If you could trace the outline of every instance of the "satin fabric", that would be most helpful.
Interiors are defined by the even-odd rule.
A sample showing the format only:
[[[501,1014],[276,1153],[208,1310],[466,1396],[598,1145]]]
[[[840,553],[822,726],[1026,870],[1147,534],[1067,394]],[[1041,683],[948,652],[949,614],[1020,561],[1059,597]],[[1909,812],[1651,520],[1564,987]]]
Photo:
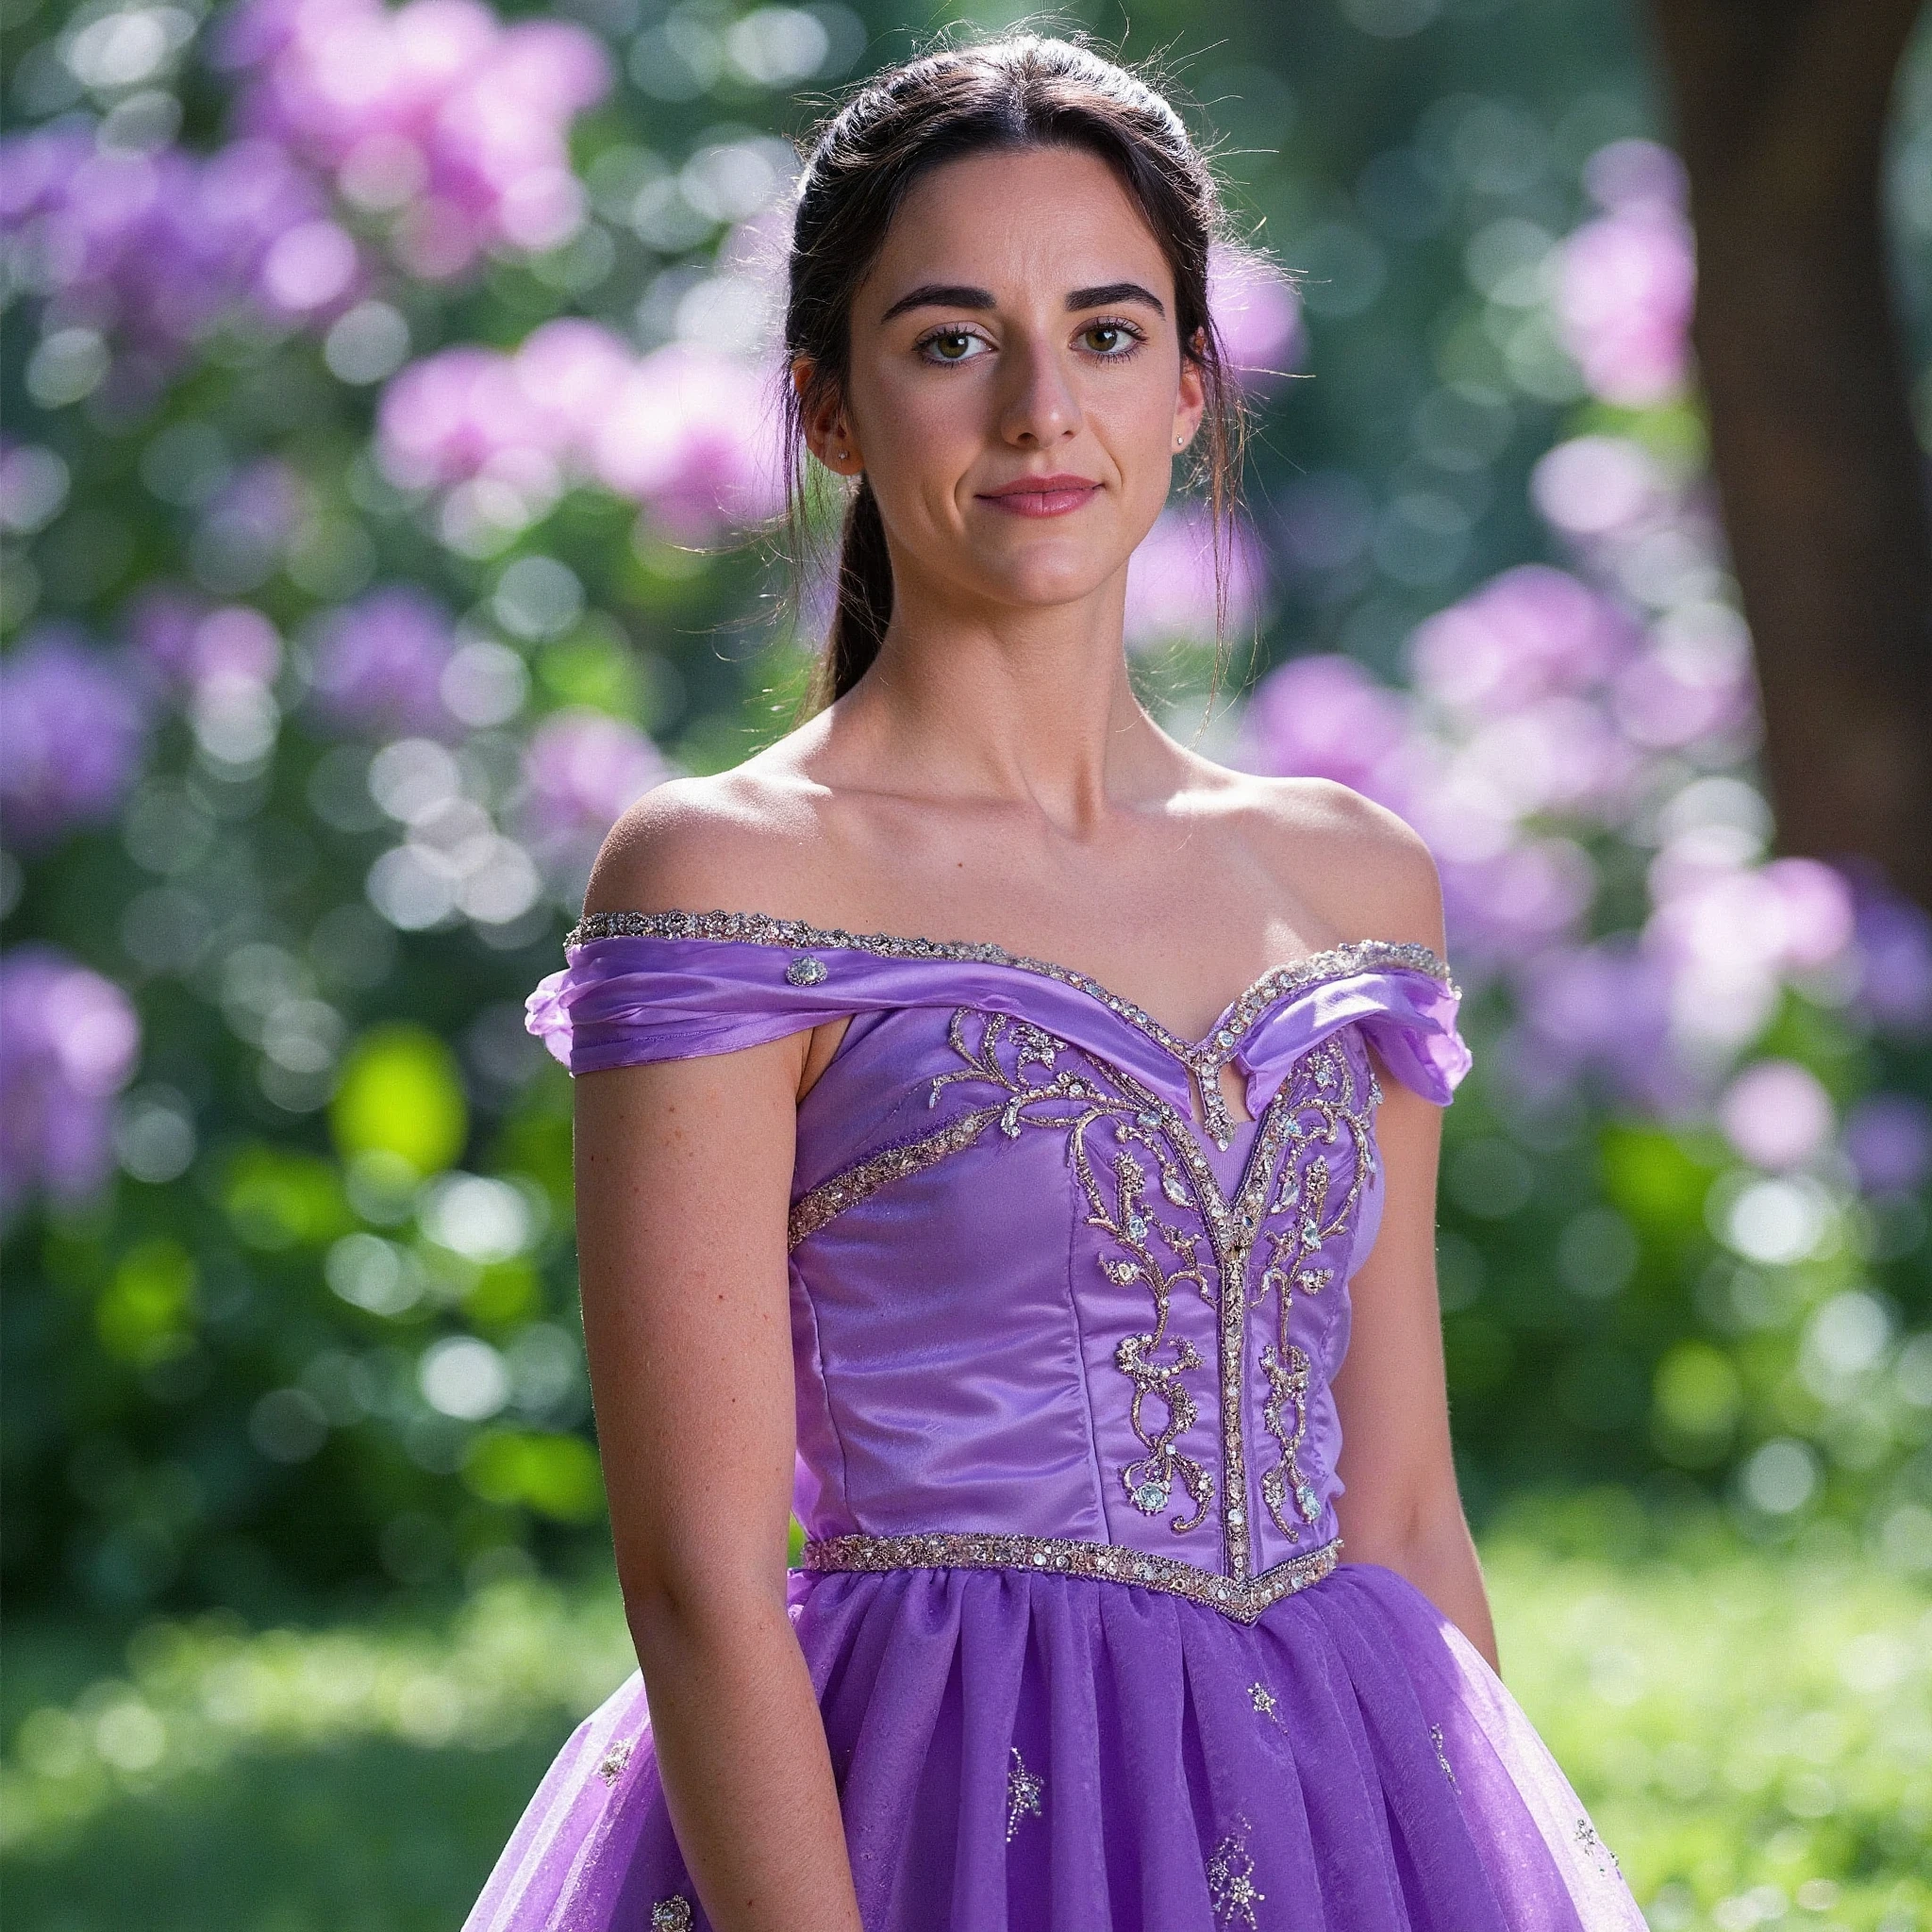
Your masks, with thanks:
[[[1079,1540],[1227,1573],[1230,1499],[1245,1503],[1247,1560],[1259,1573],[1334,1538],[1340,1430],[1329,1385],[1349,1343],[1348,1279],[1374,1246],[1383,1194],[1372,1131],[1378,1068],[1444,1106],[1470,1064],[1451,984],[1409,964],[1322,974],[1246,1016],[1234,1055],[1251,1115],[1220,1149],[1198,1127],[1187,1065],[1097,991],[1015,964],[732,940],[614,935],[585,941],[529,995],[528,1025],[574,1073],[731,1051],[852,1015],[837,1054],[799,1108],[791,1289],[798,1427],[796,1509],[811,1539],[960,1531]],[[791,1575],[791,1616],[824,1716],[867,1932],[1638,1932],[1644,1923],[1583,1807],[1519,1707],[1469,1642],[1401,1575],[1344,1557],[1333,1574],[1243,1622],[1202,1602],[1106,1578],[964,1568]],[[1208,1270],[1174,1285],[1165,1336],[1199,1413],[1168,1445],[1219,1485],[1223,1387],[1238,1386],[1246,1487],[1185,1527],[1186,1490],[1150,1510],[1130,1477],[1169,1410],[1149,1397],[1137,1435],[1121,1340],[1150,1330],[1149,1284],[1120,1235],[1123,1149],[1145,1171],[1147,1207],[1184,1256],[1212,1191],[1228,1201],[1252,1173],[1266,1228],[1290,1226],[1320,1192],[1335,1224],[1319,1248],[1301,1243],[1288,1334],[1309,1366],[1296,1466],[1319,1509],[1311,1523],[1260,1494],[1260,1475],[1280,1455],[1263,1352],[1278,1344],[1279,1286],[1264,1287],[1265,1240],[1246,1270],[1234,1382],[1216,1378],[1223,1282]],[[641,1680],[634,1674],[559,1752],[468,1920],[466,1932],[707,1925],[658,1785]],[[961,1143],[863,1189],[868,1164],[955,1128]],[[1262,1164],[1260,1118],[1275,1099],[1304,1131]],[[1186,1134],[1198,1159],[1168,1195],[1155,1168]],[[1050,1074],[1077,1095],[1025,1099]],[[822,1221],[823,1189],[852,1190]]]

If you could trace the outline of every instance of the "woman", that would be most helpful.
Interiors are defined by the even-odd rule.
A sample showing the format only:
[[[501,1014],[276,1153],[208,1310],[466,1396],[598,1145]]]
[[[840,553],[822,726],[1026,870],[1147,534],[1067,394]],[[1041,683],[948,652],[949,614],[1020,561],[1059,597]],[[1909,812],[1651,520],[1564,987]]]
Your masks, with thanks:
[[[1401,820],[1335,783],[1262,780],[1216,767],[1164,736],[1132,695],[1122,641],[1126,565],[1168,497],[1174,459],[1198,444],[1217,511],[1229,508],[1237,425],[1206,293],[1215,186],[1169,106],[1134,76],[1064,42],[1018,38],[919,60],[860,92],[816,144],[798,199],[787,325],[798,441],[851,488],[824,709],[736,771],[654,790],[610,833],[561,972],[532,994],[530,1024],[574,1070],[583,1311],[621,1579],[641,1667],[557,1758],[468,1923],[480,1928],[720,1927],[720,1932],[1214,1932],[1640,1928],[1642,1919],[1561,1773],[1497,1678],[1491,1622],[1452,1472],[1432,1261],[1439,1113],[1465,1069],[1432,860]],[[793,1507],[810,1541],[787,1571]]]

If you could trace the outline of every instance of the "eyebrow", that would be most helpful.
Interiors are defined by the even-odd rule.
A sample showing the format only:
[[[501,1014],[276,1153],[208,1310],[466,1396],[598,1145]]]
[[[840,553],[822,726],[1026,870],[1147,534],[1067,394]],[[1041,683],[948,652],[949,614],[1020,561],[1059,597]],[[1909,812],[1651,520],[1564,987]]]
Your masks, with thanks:
[[[926,284],[917,287],[889,308],[881,320],[890,321],[906,312],[922,308],[988,310],[997,307],[992,291],[970,285]],[[1143,304],[1164,317],[1166,310],[1158,297],[1143,287],[1129,280],[1073,291],[1064,305],[1070,313],[1130,301]]]

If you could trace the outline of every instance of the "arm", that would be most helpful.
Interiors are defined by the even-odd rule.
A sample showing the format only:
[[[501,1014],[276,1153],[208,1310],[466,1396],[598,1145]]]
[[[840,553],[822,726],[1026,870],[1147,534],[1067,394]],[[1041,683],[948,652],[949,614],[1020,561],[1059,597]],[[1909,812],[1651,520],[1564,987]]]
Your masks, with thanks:
[[[621,1585],[648,1697],[655,1750],[675,1835],[708,1917],[724,1932],[861,1932],[833,1771],[817,1698],[786,1608],[785,1584],[795,1436],[786,1237],[798,1088],[809,1034],[726,1055],[586,1073],[575,1081],[575,1175],[586,1342]],[[594,904],[651,904],[606,891]]]
[[[1349,1559],[1383,1564],[1407,1577],[1458,1626],[1494,1669],[1499,1667],[1495,1635],[1476,1552],[1462,1508],[1453,1461],[1435,1261],[1436,1198],[1442,1109],[1401,1083],[1377,1060],[1377,1077],[1386,1096],[1375,1119],[1385,1200],[1375,1244],[1351,1282],[1352,1326],[1348,1351],[1332,1385],[1343,1434],[1339,1472],[1346,1488],[1336,1507]],[[1399,817],[1354,800],[1358,880],[1351,930],[1421,941],[1446,958],[1440,879],[1425,844]]]
[[[1441,1110],[1381,1069],[1377,1073],[1386,1096],[1376,1117],[1386,1200],[1374,1247],[1350,1284],[1353,1319],[1349,1348],[1333,1385],[1343,1434],[1339,1471],[1346,1489],[1336,1506],[1349,1559],[1383,1564],[1407,1577],[1459,1627],[1493,1668],[1500,1670],[1494,1631],[1476,1553],[1462,1508],[1453,1463],[1434,1257],[1435,1189],[1441,1134]]]

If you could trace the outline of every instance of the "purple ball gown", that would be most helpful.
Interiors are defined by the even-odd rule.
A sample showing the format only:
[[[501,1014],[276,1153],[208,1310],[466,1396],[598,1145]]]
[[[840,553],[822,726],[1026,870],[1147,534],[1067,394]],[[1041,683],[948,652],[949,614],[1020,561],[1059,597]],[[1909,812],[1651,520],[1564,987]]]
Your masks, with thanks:
[[[528,1000],[528,1025],[574,1073],[735,1050],[852,1014],[838,1054],[801,1104],[789,1237],[803,1564],[791,1574],[791,1616],[823,1710],[864,1924],[879,1932],[1642,1932],[1644,1920],[1574,1791],[1520,1707],[1463,1635],[1403,1575],[1342,1557],[1335,1513],[1339,1424],[1329,1385],[1348,1344],[1350,1275],[1381,1220],[1374,1063],[1443,1106],[1471,1061],[1455,1025],[1460,992],[1430,948],[1363,940],[1274,969],[1236,999],[1204,1041],[1185,1041],[1081,973],[991,946],[827,931],[750,913],[594,914]],[[529,1804],[467,1922],[466,1932],[660,1932],[709,1924],[680,1856],[654,1765],[642,1682],[635,1673],[568,1740]],[[1249,1122],[1229,1119],[1215,1076],[1230,1061],[1244,1078]]]

